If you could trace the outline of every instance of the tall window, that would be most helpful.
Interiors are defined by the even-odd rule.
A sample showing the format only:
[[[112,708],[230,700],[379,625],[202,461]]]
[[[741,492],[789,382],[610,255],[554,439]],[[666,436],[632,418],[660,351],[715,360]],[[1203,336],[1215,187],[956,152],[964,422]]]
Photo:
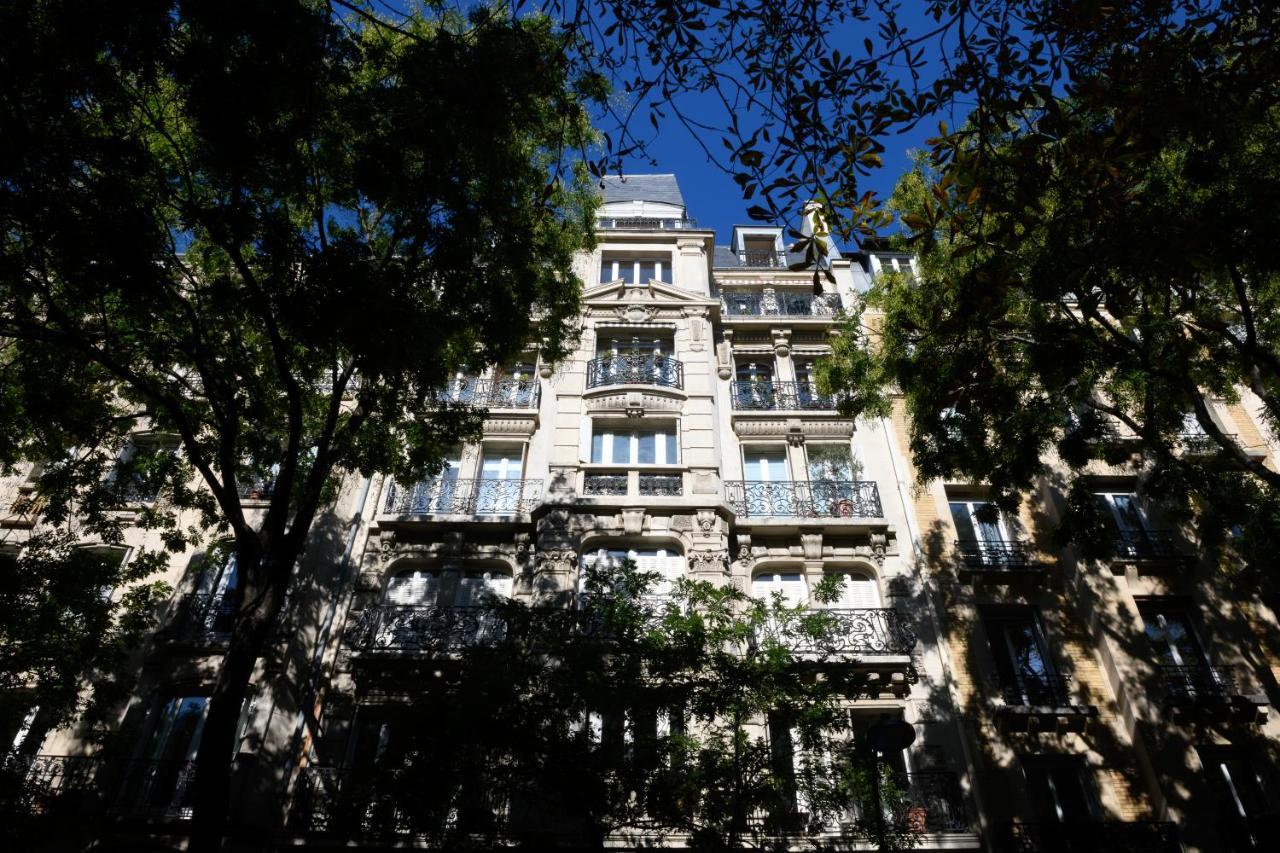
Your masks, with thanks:
[[[161,704],[152,717],[149,737],[143,748],[140,762],[133,765],[125,781],[126,797],[136,805],[167,810],[186,807],[189,803],[189,784],[192,779],[192,764],[198,751],[208,710],[208,698],[204,696],[185,696],[170,699]]]
[[[841,584],[840,597],[827,606],[834,608],[845,609],[872,609],[881,607],[878,585],[875,579],[864,573],[858,572],[840,572]]]
[[[628,284],[646,284],[652,280],[669,283],[673,281],[670,256],[658,257],[632,257],[606,254],[601,257],[600,283],[606,283],[620,280]]]
[[[637,571],[655,575],[645,590],[648,595],[654,597],[670,596],[676,582],[684,575],[686,564],[684,557],[677,551],[664,548],[602,548],[582,554],[584,567],[602,570],[616,569],[626,560],[632,560]],[[579,592],[584,592],[587,573],[582,571],[579,578]]]
[[[1051,662],[1044,636],[1036,613],[1029,609],[1012,613],[987,616],[984,620],[990,640],[996,671],[1005,694],[1006,702],[1018,705],[1041,706],[1057,706],[1068,704],[1061,683]]]
[[[480,482],[477,486],[475,512],[479,514],[512,513],[519,509],[522,496],[523,446],[484,446],[480,468]]]
[[[763,448],[753,449],[744,449],[744,465],[745,477],[748,481],[781,482],[789,480],[786,452],[784,448]]]
[[[806,444],[806,452],[810,482],[847,482],[856,480],[860,472],[848,444]]]
[[[1128,546],[1132,548],[1140,548],[1149,542],[1147,519],[1141,508],[1137,495],[1125,492],[1102,492],[1094,495],[1105,518],[1117,536],[1119,546]]]
[[[775,594],[781,594],[783,603],[788,606],[796,606],[808,602],[808,593],[805,575],[796,572],[790,573],[769,573],[756,575],[752,582],[752,596],[770,603],[774,600]]]
[[[1242,842],[1240,849],[1263,849],[1261,833],[1266,832],[1265,823],[1250,825],[1249,820],[1280,813],[1280,782],[1274,769],[1261,757],[1238,747],[1212,748],[1200,747],[1202,763],[1209,782],[1217,794],[1220,812],[1223,816],[1238,822],[1236,831]]]
[[[225,553],[217,554],[202,574],[196,593],[205,601],[205,631],[221,634],[231,632],[239,599],[239,583],[236,554],[229,552],[229,546]]]
[[[1029,796],[1036,821],[1052,823],[1079,823],[1097,819],[1099,812],[1095,791],[1083,758],[1076,756],[1057,756],[1023,756],[1022,761]]]
[[[674,425],[642,429],[632,429],[600,425],[592,434],[591,462],[598,464],[637,465],[678,464],[678,444]]]

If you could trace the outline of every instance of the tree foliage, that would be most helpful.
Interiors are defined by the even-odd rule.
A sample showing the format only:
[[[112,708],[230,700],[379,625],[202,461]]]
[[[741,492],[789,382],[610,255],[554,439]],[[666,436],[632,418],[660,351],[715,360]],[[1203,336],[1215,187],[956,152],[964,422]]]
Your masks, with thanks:
[[[1280,67],[1274,7],[1243,3],[1199,19],[1173,14],[1179,6],[1125,10],[1086,40],[1063,92],[980,112],[957,132],[937,139],[930,155],[899,183],[891,204],[911,233],[904,245],[920,254],[919,280],[887,275],[870,295],[869,304],[885,314],[877,351],[845,345],[828,369],[827,382],[856,389],[866,410],[884,412],[893,393],[901,393],[913,420],[911,446],[921,477],[956,476],[988,481],[998,502],[1011,509],[1054,454],[1073,469],[1065,532],[1096,546],[1099,521],[1082,474],[1095,459],[1144,471],[1144,488],[1177,522],[1195,518],[1201,540],[1212,547],[1232,531],[1233,545],[1259,566],[1280,540],[1279,474],[1211,411],[1214,401],[1245,403],[1275,429],[1280,385],[1280,260],[1273,239],[1280,188],[1280,113],[1275,108]]]
[[[568,39],[541,16],[514,18],[480,6],[464,18],[427,4],[390,29],[314,1],[276,4],[267,15],[258,4],[211,2],[88,3],[54,0],[3,6],[0,22],[0,334],[4,339],[0,461],[43,460],[37,487],[51,525],[77,520],[83,534],[118,542],[123,505],[176,550],[221,532],[234,540],[241,595],[231,641],[213,692],[196,782],[201,843],[216,843],[226,798],[227,759],[249,674],[276,619],[309,532],[336,471],[378,471],[409,477],[437,468],[446,450],[478,429],[481,414],[442,401],[436,391],[456,370],[515,359],[531,344],[552,362],[573,342],[580,286],[570,267],[574,252],[588,245],[595,194],[573,158],[591,140],[586,105],[605,94],[600,77],[577,75],[564,61]],[[239,493],[268,472],[275,482],[261,522],[248,518]]]

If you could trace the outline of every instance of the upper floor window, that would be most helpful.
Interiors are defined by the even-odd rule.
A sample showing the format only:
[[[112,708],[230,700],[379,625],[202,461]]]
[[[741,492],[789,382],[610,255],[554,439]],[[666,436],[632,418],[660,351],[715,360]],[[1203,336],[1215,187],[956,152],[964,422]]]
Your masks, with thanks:
[[[848,444],[827,444],[815,443],[806,445],[806,452],[809,478],[811,482],[847,482],[856,480],[860,472]]]
[[[949,501],[950,512],[956,529],[958,540],[963,544],[992,544],[1010,540],[1004,519],[996,506],[988,501],[957,498]]]
[[[1035,819],[1040,822],[1059,823],[1079,823],[1097,819],[1099,811],[1094,788],[1083,759],[1078,756],[1055,755],[1051,756],[1023,756],[1022,762],[1027,785],[1027,789]]]
[[[643,429],[635,429],[598,425],[592,436],[591,462],[598,464],[642,465],[647,464],[675,464],[679,463],[675,425]]]
[[[631,560],[636,571],[654,574],[646,589],[647,595],[660,597],[670,595],[677,581],[685,574],[685,558],[676,551],[664,548],[601,548],[583,554],[583,566],[600,570],[616,570],[627,560]],[[584,591],[588,573],[582,572],[579,578],[579,593]]]
[[[605,283],[620,280],[627,284],[646,284],[652,280],[671,284],[673,281],[670,257],[642,257],[607,254],[602,255],[600,274],[600,282]]]
[[[987,616],[984,620],[987,630],[997,674],[1007,702],[1018,705],[1043,706],[1058,706],[1068,704],[1060,687],[1060,681],[1051,660],[1039,618],[1035,611],[1028,608],[1008,613]]]
[[[134,435],[120,454],[109,476],[109,481],[122,491],[118,492],[127,503],[153,503],[158,496],[177,450],[177,443],[170,438],[156,435]]]
[[[808,591],[805,576],[798,572],[787,572],[783,573],[767,573],[757,574],[752,581],[752,597],[772,603],[776,595],[780,595],[784,605],[793,607],[804,604],[808,601]]]

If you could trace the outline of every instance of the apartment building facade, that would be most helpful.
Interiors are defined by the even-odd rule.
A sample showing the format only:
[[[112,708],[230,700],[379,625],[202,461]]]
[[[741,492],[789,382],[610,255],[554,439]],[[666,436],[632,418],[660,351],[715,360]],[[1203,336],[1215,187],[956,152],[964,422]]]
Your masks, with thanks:
[[[826,575],[841,577],[840,600],[815,605],[834,611],[859,688],[846,704],[856,727],[898,719],[914,733],[902,754],[884,755],[906,784],[918,850],[1259,850],[1276,809],[1274,696],[1280,639],[1273,605],[1254,592],[1229,588],[1189,543],[1159,529],[1129,470],[1098,470],[1097,494],[1115,518],[1119,558],[1103,566],[1050,544],[1059,498],[1047,481],[1018,518],[990,520],[981,483],[916,483],[908,454],[906,417],[849,419],[815,385],[812,365],[843,331],[840,317],[884,270],[913,275],[911,257],[879,248],[827,261],[834,281],[819,295],[779,227],[737,226],[724,246],[692,220],[673,175],[640,175],[606,181],[596,249],[579,258],[584,310],[578,351],[558,365],[543,364],[535,353],[481,376],[459,374],[442,395],[490,410],[480,442],[458,448],[441,475],[417,484],[351,475],[318,525],[272,652],[262,659],[241,723],[235,775],[235,822],[267,848],[413,847],[414,837],[359,837],[360,782],[413,721],[411,695],[432,681],[449,650],[498,638],[503,630],[474,605],[489,595],[572,608],[587,567],[628,557],[666,581],[685,576],[802,604]],[[123,765],[107,770],[76,728],[45,732],[35,710],[13,725],[11,749],[40,803],[81,791],[131,831],[135,849],[173,849],[187,818],[191,768],[236,589],[235,565],[215,548],[174,558],[168,579],[177,591],[142,659],[140,682],[117,724],[135,746]],[[1274,452],[1244,401],[1216,412],[1254,453]],[[17,512],[5,521],[18,544],[31,515]],[[265,480],[242,495],[251,511],[271,486]],[[826,842],[857,848],[833,825]],[[132,529],[120,558],[149,535]],[[24,483],[7,484],[20,506]],[[481,803],[498,821],[503,806]]]

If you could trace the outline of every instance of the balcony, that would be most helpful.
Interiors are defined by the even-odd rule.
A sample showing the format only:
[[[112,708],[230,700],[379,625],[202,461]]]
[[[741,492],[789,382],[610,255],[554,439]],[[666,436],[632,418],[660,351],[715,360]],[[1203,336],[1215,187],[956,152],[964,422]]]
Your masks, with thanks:
[[[727,318],[740,317],[788,317],[800,319],[809,318],[831,318],[838,312],[840,305],[838,296],[831,294],[815,295],[811,293],[778,292],[773,288],[764,288],[758,291],[725,291],[721,293],[722,314]]]
[[[884,516],[876,483],[872,481],[725,481],[726,501],[738,516],[744,518],[778,518],[878,519]]]
[[[683,493],[683,477],[679,474],[665,474],[634,472],[622,472],[618,473],[587,473],[583,476],[583,496],[626,496],[632,493],[647,497],[680,497]],[[634,488],[631,481],[634,475],[635,481]]]
[[[1235,666],[1217,666],[1200,663],[1189,665],[1158,665],[1157,674],[1164,703],[1176,718],[1193,718],[1216,722],[1264,722],[1267,714],[1267,699],[1261,691],[1246,691],[1243,668]]]
[[[228,644],[238,604],[229,596],[206,593],[193,593],[181,596],[171,618],[166,625],[157,632],[157,639],[172,644],[200,647],[220,647]]]
[[[22,806],[33,814],[51,818],[60,817],[70,820],[82,820],[92,815],[106,815],[123,818],[182,820],[191,817],[191,783],[194,777],[194,761],[146,761],[105,759],[94,757],[52,755],[13,756],[6,760],[2,772],[16,783]]]
[[[1194,563],[1194,557],[1181,546],[1178,539],[1171,531],[1159,530],[1129,530],[1120,532],[1113,541],[1113,553],[1117,561],[1133,563],[1141,569],[1154,571],[1162,568],[1179,569],[1187,568]]]
[[[494,645],[505,641],[507,634],[507,622],[497,610],[483,607],[414,606],[380,605],[365,609],[345,634],[346,645],[357,651],[367,653],[422,653],[455,651],[478,646]]]
[[[836,405],[834,396],[819,394],[808,382],[748,381],[735,381],[732,385],[732,408],[742,411],[835,411]]]
[[[954,545],[958,561],[958,573],[962,582],[967,582],[976,578],[1000,580],[1010,580],[1015,577],[1042,576],[1045,572],[1046,566],[1034,558],[1034,550],[1030,542],[1023,540],[955,540]]]
[[[784,269],[788,267],[786,253],[770,249],[747,249],[736,252],[740,266],[748,268],[773,268]]]
[[[1077,703],[1072,696],[1070,679],[1062,674],[1042,672],[1021,672],[1014,675],[1010,680],[999,685],[1004,705],[997,710],[1002,730],[1024,732],[1082,732],[1098,714],[1097,706]]]
[[[626,217],[624,218],[603,218],[597,219],[597,228],[607,230],[641,230],[645,231],[668,230],[690,230],[699,228],[695,219],[689,218]]]
[[[683,362],[670,357],[639,353],[604,356],[587,362],[587,388],[592,388],[631,384],[650,385],[683,390]]]
[[[936,770],[893,775],[893,787],[904,794],[899,803],[882,803],[887,830],[897,833],[943,833],[966,832],[970,829],[958,776],[952,771]],[[866,826],[874,813],[874,805],[870,801],[853,803],[847,820],[852,824]]]
[[[506,795],[490,782],[478,782],[473,786],[452,784],[434,767],[375,768],[356,771],[347,768],[313,765],[302,769],[289,826],[296,833],[334,836],[339,839],[406,837],[412,839],[438,841],[448,836],[499,833],[507,826],[509,811]]]
[[[1016,823],[1010,826],[1011,853],[1116,853],[1180,853],[1181,849],[1175,824],[1168,822],[1144,821],[1127,822],[1099,821]]]
[[[767,628],[752,640],[757,646],[770,639],[798,654],[874,656],[909,656],[916,645],[917,635],[909,617],[892,608],[816,608],[808,612],[789,614],[785,617],[771,620]]]
[[[537,409],[540,398],[540,385],[536,379],[516,379],[512,378],[486,379],[461,378],[452,382],[440,392],[440,400],[480,408]]]
[[[529,514],[542,498],[542,479],[448,479],[436,478],[418,482],[407,487],[393,482],[388,489],[383,513],[401,515],[506,515]]]
[[[1205,456],[1217,453],[1221,448],[1217,441],[1207,433],[1201,432],[1190,432],[1177,435],[1177,443],[1185,454],[1193,456]],[[1234,433],[1224,433],[1224,437],[1233,444],[1238,444],[1238,435]]]

